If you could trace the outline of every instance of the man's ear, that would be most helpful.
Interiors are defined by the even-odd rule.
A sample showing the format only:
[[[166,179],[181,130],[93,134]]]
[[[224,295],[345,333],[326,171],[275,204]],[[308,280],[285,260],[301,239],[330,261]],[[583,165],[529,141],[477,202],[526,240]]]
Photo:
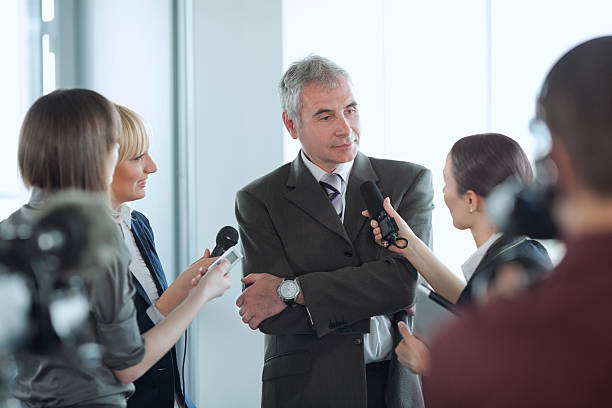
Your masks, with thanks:
[[[282,114],[282,119],[285,126],[287,130],[293,139],[298,139],[298,134],[297,134],[295,122],[289,118],[285,110]]]

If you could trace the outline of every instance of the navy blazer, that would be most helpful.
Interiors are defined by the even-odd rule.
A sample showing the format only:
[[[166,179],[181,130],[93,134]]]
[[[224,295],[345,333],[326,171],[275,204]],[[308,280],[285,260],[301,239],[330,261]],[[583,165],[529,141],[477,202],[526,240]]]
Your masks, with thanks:
[[[167,353],[142,376],[134,382],[135,392],[128,400],[128,407],[133,408],[137,407],[142,408],[147,407],[172,408],[176,389],[178,397],[185,400],[185,405],[190,408],[196,407],[188,398],[183,395],[177,363],[176,348],[173,348]],[[140,253],[154,280],[160,295],[167,289],[168,285],[160,260],[156,252],[153,232],[147,218],[141,213],[133,210],[132,215],[131,230]],[[155,326],[145,311],[151,306],[151,301],[138,280],[134,278],[133,281],[137,290],[134,296],[134,301],[137,311],[137,318],[140,331],[142,334]]]
[[[467,305],[471,304],[474,298],[474,287],[483,285],[486,287],[494,277],[498,267],[503,263],[508,262],[517,262],[522,264],[527,270],[529,280],[532,282],[545,277],[552,268],[552,263],[546,250],[542,244],[535,240],[528,239],[526,236],[515,236],[504,234],[497,240],[493,244],[488,250],[464,288],[456,304],[463,305]]]

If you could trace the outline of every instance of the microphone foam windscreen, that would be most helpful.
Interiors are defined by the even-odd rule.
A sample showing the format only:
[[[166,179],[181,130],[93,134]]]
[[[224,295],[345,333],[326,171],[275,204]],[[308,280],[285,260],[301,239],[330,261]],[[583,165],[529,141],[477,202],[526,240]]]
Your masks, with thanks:
[[[220,229],[216,237],[216,245],[227,249],[237,244],[239,236],[238,231],[234,228],[230,226],[225,226]]]
[[[375,218],[382,212],[384,211],[383,206],[383,198],[381,192],[373,181],[367,181],[362,183],[360,187],[361,193],[371,217]]]

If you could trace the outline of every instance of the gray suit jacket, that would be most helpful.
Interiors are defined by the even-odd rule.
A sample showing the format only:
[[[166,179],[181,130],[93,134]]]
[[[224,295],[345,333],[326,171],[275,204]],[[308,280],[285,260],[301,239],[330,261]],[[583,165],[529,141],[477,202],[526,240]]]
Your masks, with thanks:
[[[360,193],[360,185],[367,180],[375,181],[384,196],[389,196],[393,205],[425,243],[431,243],[431,218],[433,191],[429,169],[410,163],[369,158],[359,152],[355,160],[347,187],[344,226],[335,212],[325,192],[316,181],[300,157],[242,188],[237,195],[236,212],[245,259],[243,266],[244,274],[264,272],[287,278],[299,277],[307,308],[298,304],[262,322],[259,329],[266,334],[262,400],[262,407],[367,407],[363,342],[363,333],[369,332],[369,318],[376,315],[388,314],[393,322],[395,344],[400,339],[395,322],[402,319],[410,323],[403,309],[413,305],[417,273],[407,260],[382,248],[375,243],[366,218],[361,215],[365,205]],[[420,379],[400,365],[394,355],[391,364],[387,393],[388,407],[423,407]]]

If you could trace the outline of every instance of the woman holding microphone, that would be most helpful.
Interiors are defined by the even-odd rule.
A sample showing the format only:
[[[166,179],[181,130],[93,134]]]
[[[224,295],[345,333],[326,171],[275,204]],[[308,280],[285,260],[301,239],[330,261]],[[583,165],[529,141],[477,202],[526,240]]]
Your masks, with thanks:
[[[204,304],[224,293],[230,286],[228,263],[224,262],[197,281],[182,302],[160,323],[141,335],[136,318],[136,310],[133,299],[134,287],[128,271],[130,257],[117,228],[116,244],[107,255],[108,264],[85,283],[89,304],[86,341],[102,345],[103,352],[101,364],[92,367],[75,362],[73,347],[64,347],[49,357],[27,352],[16,358],[18,370],[12,392],[25,406],[36,407],[58,406],[125,407],[134,387],[131,383],[147,371],[171,349]],[[116,160],[120,130],[120,119],[114,104],[96,92],[83,89],[56,90],[38,99],[28,111],[21,128],[18,163],[23,181],[32,191],[30,201],[4,221],[19,224],[33,223],[50,196],[65,190],[76,189],[99,194],[110,205],[109,188]]]
[[[384,199],[383,207],[390,217],[394,218],[399,228],[398,236],[408,240],[408,245],[401,249],[382,241],[381,231],[376,220],[371,221],[375,241],[389,250],[404,255],[437,293],[451,302],[466,305],[495,296],[507,296],[522,289],[529,283],[526,275],[510,274],[499,276],[485,289],[485,293],[475,289],[475,282],[481,282],[484,276],[491,277],[492,269],[502,261],[507,264],[519,259],[525,260],[540,267],[536,272],[539,276],[552,265],[545,248],[538,242],[523,236],[507,236],[498,231],[487,214],[485,201],[492,189],[513,175],[526,184],[531,183],[533,175],[529,161],[518,143],[505,135],[489,133],[464,137],[455,143],[448,154],[443,171],[444,185],[443,191],[445,203],[449,210],[455,228],[462,230],[469,229],[477,248],[461,267],[467,284],[449,270],[415,234],[391,205],[388,198]],[[427,374],[429,362],[429,353],[425,344],[410,334],[407,327],[403,324],[400,328],[404,338],[396,349],[400,362],[416,373]],[[370,216],[365,210],[363,215]],[[504,286],[499,285],[504,280]]]
[[[111,186],[111,203],[121,230],[123,239],[130,252],[132,260],[129,268],[137,290],[134,296],[138,323],[141,332],[145,332],[161,322],[186,298],[192,286],[192,279],[199,278],[201,271],[211,263],[210,252],[206,249],[203,257],[196,261],[180,274],[172,284],[168,287],[165,274],[155,248],[154,235],[148,219],[141,213],[130,208],[126,203],[145,198],[148,175],[157,172],[157,166],[149,154],[150,139],[145,125],[140,116],[133,111],[120,105],[116,105],[121,121],[121,135],[119,139],[118,159]],[[167,353],[134,383],[136,390],[128,401],[128,407],[195,407],[181,387],[176,350],[174,344]]]

